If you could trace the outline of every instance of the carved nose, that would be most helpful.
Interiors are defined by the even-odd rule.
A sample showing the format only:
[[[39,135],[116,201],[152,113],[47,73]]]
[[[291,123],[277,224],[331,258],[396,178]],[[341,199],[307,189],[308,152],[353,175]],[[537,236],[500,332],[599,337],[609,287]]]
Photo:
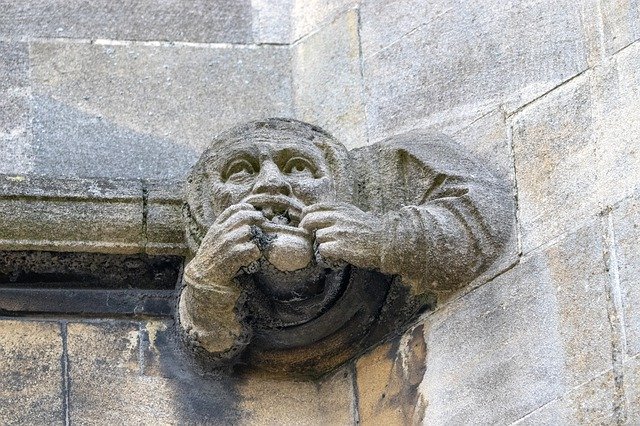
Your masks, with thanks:
[[[270,194],[290,195],[291,191],[291,186],[282,174],[278,167],[274,163],[268,162],[262,164],[260,173],[254,185],[253,192],[254,193]]]

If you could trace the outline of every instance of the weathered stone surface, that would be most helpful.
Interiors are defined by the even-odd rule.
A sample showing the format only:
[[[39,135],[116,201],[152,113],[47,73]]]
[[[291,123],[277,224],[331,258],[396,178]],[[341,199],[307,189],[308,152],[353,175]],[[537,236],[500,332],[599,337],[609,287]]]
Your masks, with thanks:
[[[638,241],[640,241],[640,201],[637,196],[618,205],[612,213],[615,243],[616,257],[621,295],[623,307],[622,318],[626,340],[626,351],[629,356],[634,356],[640,354],[640,287],[637,282],[640,275],[640,253],[638,249]]]
[[[598,185],[597,189],[602,202],[608,205],[613,205],[639,187],[640,177],[640,150],[638,150],[638,136],[640,132],[640,64],[640,43],[636,43],[618,54],[603,67],[596,69],[592,81],[594,138],[597,143],[595,154]]]
[[[251,4],[253,9],[253,38],[255,43],[263,43],[286,44],[291,43],[293,28],[292,11],[294,0],[284,0],[275,2],[267,0],[251,0]]]
[[[146,234],[146,243],[145,252],[152,254],[187,254],[187,247],[184,234],[182,213],[183,197],[183,183],[174,182],[152,181],[143,183],[146,197]]]
[[[36,173],[60,176],[97,176],[163,178],[183,176],[212,136],[225,128],[244,120],[269,116],[291,115],[291,101],[290,52],[282,47],[221,48],[168,45],[120,45],[77,43],[33,43],[31,49],[31,57],[34,98],[34,167]]]
[[[26,134],[29,116],[29,93],[28,70],[29,66],[28,47],[27,43],[14,43],[0,42],[0,138],[6,139]],[[0,147],[0,153],[5,150]],[[4,163],[0,168],[5,168]],[[8,142],[0,142],[3,145]]]
[[[613,372],[609,371],[570,391],[561,397],[543,406],[513,424],[519,426],[552,425],[571,425],[618,424],[614,405],[615,383]]]
[[[112,424],[120,422],[124,417],[129,423],[142,424],[162,424],[179,423],[178,407],[173,402],[177,396],[168,382],[160,378],[142,376],[143,361],[140,357],[139,334],[139,327],[138,323],[114,322],[103,322],[92,324],[71,323],[68,327],[68,342],[70,385],[70,422],[80,424]]]
[[[442,2],[437,2],[430,4],[420,0],[398,0],[394,1],[363,1],[360,7],[361,19],[361,39],[363,55],[367,58],[376,54],[385,48],[394,49],[393,44],[406,35],[414,31],[421,26],[439,18],[443,14],[448,12],[446,5]]]
[[[342,144],[317,126],[290,119],[268,119],[239,125],[213,140],[186,181],[185,226],[192,256],[184,270],[184,286],[179,303],[180,325],[190,350],[200,357],[218,364],[244,363],[270,372],[314,377],[326,373],[401,328],[419,312],[432,308],[435,295],[460,289],[487,270],[502,253],[511,234],[513,215],[510,188],[468,157],[460,147],[442,135],[407,133],[349,153]]]
[[[612,55],[640,38],[640,6],[637,1],[629,0],[611,0],[600,2],[603,25],[603,41],[606,54]]]
[[[433,120],[432,115],[443,112],[464,119],[475,116],[489,106],[506,102],[510,111],[532,100],[587,68],[587,44],[584,39],[580,7],[570,0],[537,2],[497,3],[490,8],[475,2],[448,7],[446,2],[429,3],[431,9],[441,11],[436,19],[405,36],[391,47],[371,56],[365,51],[364,73],[366,86],[367,117],[371,140],[375,141],[392,134],[423,126]],[[585,16],[586,20],[596,18]]]
[[[0,176],[0,215],[5,225],[0,230],[0,243],[5,250],[91,251],[113,253],[128,253],[141,252],[144,246],[143,237],[143,213],[142,188],[139,182],[108,180],[93,180],[85,179],[69,180],[37,177],[9,176]]]
[[[243,378],[238,387],[238,394],[240,398],[239,410],[243,413],[240,424],[255,425],[345,425],[354,424],[354,399],[351,373],[346,369],[342,369],[317,382],[272,380],[265,378],[248,376]]]
[[[19,321],[2,319],[0,323],[0,400],[0,418],[3,424],[39,424],[64,423],[62,355],[63,347],[59,324],[51,322]]]
[[[394,342],[385,344],[362,356],[356,362],[357,394],[360,423],[364,425],[397,424],[418,424],[422,422],[427,402],[419,392],[418,387],[423,380],[426,367],[427,349],[424,338],[424,325],[418,325],[406,333],[403,337],[395,339]]]
[[[349,11],[341,15],[332,22],[294,46],[293,64],[294,86],[294,105],[297,118],[319,125],[328,130],[349,149],[367,144],[365,114],[362,96],[363,84],[361,79],[358,30],[358,18],[357,11]]]
[[[640,131],[640,90],[636,82],[640,76],[640,47],[635,45],[626,49],[602,67],[586,73],[523,109],[513,119],[513,138],[518,182],[520,214],[525,252],[546,242],[551,238],[585,223],[608,205],[612,205],[630,194],[637,188],[640,177],[640,155],[637,149],[637,135]]]
[[[80,0],[29,0],[19,2],[5,1],[0,4],[0,36],[7,38],[71,38],[178,41],[206,42],[249,43],[252,39],[251,28],[252,20],[250,0],[226,1],[222,0],[210,1],[196,0],[155,2],[144,0],[137,0],[127,3],[125,7],[107,0],[87,2]]]
[[[516,175],[518,180],[518,201],[523,250],[527,252],[562,233],[573,229],[593,217],[599,210],[597,188],[598,177],[592,166],[597,163],[591,113],[592,103],[588,73],[561,87],[522,111],[514,120],[512,133],[515,156]]]
[[[636,424],[640,423],[640,356],[636,356],[626,361],[624,365],[624,382],[627,412],[627,424]]]
[[[544,251],[533,254],[514,268],[427,318],[427,367],[420,390],[426,403],[425,421],[430,424],[490,423],[508,423],[519,419],[562,395],[571,388],[597,377],[611,368],[611,333],[607,314],[605,285],[608,278],[602,256],[599,226],[584,228]]]
[[[297,40],[305,36],[329,22],[336,16],[346,10],[355,6],[359,0],[293,0],[292,18],[293,22],[293,41]]]

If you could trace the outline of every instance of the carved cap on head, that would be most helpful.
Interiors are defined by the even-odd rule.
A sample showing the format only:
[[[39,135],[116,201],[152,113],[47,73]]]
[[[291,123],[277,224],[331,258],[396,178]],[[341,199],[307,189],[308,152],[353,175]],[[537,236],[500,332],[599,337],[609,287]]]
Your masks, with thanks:
[[[193,253],[197,250],[203,237],[216,218],[212,204],[212,198],[210,190],[210,172],[207,166],[214,163],[218,159],[225,156],[227,149],[241,142],[252,141],[259,142],[266,139],[273,143],[283,142],[290,143],[294,141],[301,144],[311,144],[322,152],[333,181],[337,201],[350,201],[352,194],[352,181],[350,176],[348,163],[349,155],[345,147],[327,132],[319,127],[297,120],[285,118],[268,118],[268,119],[249,122],[235,127],[220,134],[214,138],[191,171],[187,181],[186,196],[183,212],[187,227],[187,240]]]

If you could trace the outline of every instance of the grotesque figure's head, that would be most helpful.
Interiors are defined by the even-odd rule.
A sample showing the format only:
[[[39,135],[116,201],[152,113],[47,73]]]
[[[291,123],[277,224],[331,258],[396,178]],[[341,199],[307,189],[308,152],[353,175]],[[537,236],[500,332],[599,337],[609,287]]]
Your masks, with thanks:
[[[218,136],[204,153],[193,170],[189,179],[188,220],[188,235],[191,248],[196,253],[202,239],[213,222],[224,210],[235,204],[248,203],[264,214],[268,221],[261,229],[256,229],[257,238],[269,260],[281,271],[289,272],[305,268],[312,259],[312,236],[298,227],[302,210],[307,206],[322,202],[339,201],[348,201],[351,193],[347,164],[348,154],[344,146],[318,127],[291,119],[269,119],[242,125]]]

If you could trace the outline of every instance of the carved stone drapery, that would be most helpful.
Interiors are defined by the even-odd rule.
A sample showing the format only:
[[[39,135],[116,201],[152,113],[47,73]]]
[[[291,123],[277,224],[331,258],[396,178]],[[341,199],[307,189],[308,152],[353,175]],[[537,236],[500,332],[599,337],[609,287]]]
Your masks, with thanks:
[[[417,132],[404,134],[373,145],[348,152],[336,139],[316,126],[289,119],[269,119],[238,126],[215,139],[194,168],[188,180],[185,210],[187,241],[191,250],[179,306],[179,317],[184,339],[198,356],[216,363],[248,364],[272,372],[317,375],[326,372],[397,331],[420,312],[433,306],[437,294],[462,287],[484,271],[500,254],[511,233],[513,204],[509,188],[444,136]]]

